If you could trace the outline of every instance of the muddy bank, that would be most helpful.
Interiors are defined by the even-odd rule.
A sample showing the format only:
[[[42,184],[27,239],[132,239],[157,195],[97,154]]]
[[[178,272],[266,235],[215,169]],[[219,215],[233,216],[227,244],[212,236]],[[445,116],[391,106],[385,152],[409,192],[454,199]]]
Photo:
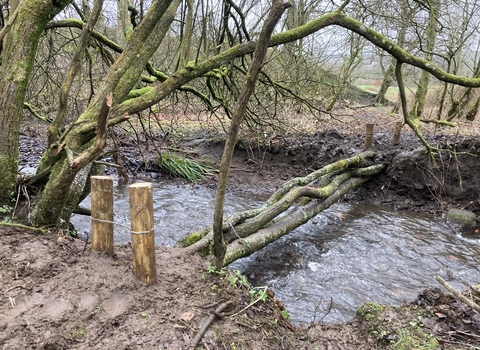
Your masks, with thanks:
[[[343,200],[357,203],[392,206],[398,210],[411,210],[439,214],[451,208],[466,209],[480,215],[480,139],[475,136],[454,136],[426,134],[425,139],[437,150],[432,158],[411,130],[403,130],[399,144],[392,145],[392,132],[382,131],[375,133],[372,149],[377,155],[369,163],[383,163],[389,165],[385,170],[363,186],[346,195]],[[261,144],[240,140],[235,151],[230,173],[229,191],[260,194],[270,194],[286,181],[294,177],[303,176],[321,167],[343,158],[351,157],[363,151],[365,135],[355,132],[343,133],[334,129],[313,134],[298,134],[288,138],[275,138]],[[153,146],[139,144],[128,135],[117,135],[117,141],[121,143],[121,164],[132,182],[138,178],[156,181],[179,181],[166,174],[156,163],[157,155]],[[179,143],[175,143],[175,150],[191,159],[201,161],[217,169],[223,150],[223,140],[218,134],[192,132]],[[31,174],[38,163],[45,145],[39,134],[22,133],[20,170]],[[196,183],[200,186],[216,187],[216,173]],[[167,150],[172,148],[168,140],[159,139],[155,143],[156,149]],[[107,167],[107,174],[118,175],[118,169]]]
[[[383,163],[389,165],[386,169],[365,185],[347,195],[344,200],[354,201],[358,203],[393,206],[399,210],[423,211],[436,214],[440,213],[451,207],[456,207],[480,213],[480,161],[480,140],[476,137],[465,136],[457,137],[438,135],[426,136],[427,141],[434,147],[438,149],[433,158],[428,154],[416,136],[410,132],[405,132],[399,144],[393,146],[391,132],[376,133],[371,150],[377,154],[370,163]],[[305,175],[325,165],[363,152],[364,142],[363,134],[341,134],[336,129],[311,135],[298,135],[293,139],[259,148],[244,142],[239,142],[234,157],[231,173],[230,190],[235,191],[263,193],[273,191],[290,178]],[[217,164],[221,156],[222,144],[212,139],[206,139],[200,144],[196,138],[190,141],[184,141],[184,147],[203,159],[211,159],[212,163]]]
[[[90,251],[89,245],[79,240],[48,233],[44,234],[0,225],[0,290],[3,296],[0,306],[0,343],[3,349],[190,349],[191,342],[219,305],[230,301],[229,306],[208,329],[198,345],[204,349],[325,349],[353,350],[362,349],[397,349],[418,348],[469,349],[480,344],[480,314],[451,296],[434,289],[423,292],[415,302],[394,308],[370,303],[363,306],[352,321],[340,324],[321,324],[323,314],[317,314],[316,323],[305,325],[292,325],[288,320],[288,312],[272,291],[251,288],[245,280],[234,272],[212,273],[206,263],[196,255],[185,255],[181,250],[165,247],[156,247],[158,284],[148,286],[134,278],[131,267],[131,250],[129,245],[116,246],[113,256]],[[479,297],[478,289],[472,289],[467,295]]]

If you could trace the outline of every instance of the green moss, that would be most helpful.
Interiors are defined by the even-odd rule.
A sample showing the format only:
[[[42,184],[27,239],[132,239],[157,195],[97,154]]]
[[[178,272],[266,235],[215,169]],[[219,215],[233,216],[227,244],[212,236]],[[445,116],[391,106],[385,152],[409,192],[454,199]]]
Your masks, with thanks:
[[[433,311],[420,308],[414,305],[392,308],[373,303],[366,303],[357,310],[357,316],[368,323],[369,332],[377,338],[379,345],[386,349],[393,350],[404,350],[411,349],[426,350],[439,349],[439,344],[435,337],[425,328],[421,321],[426,317],[434,317]]]
[[[211,244],[207,245],[204,247],[198,252],[201,257],[205,257],[209,255],[212,255],[213,249],[213,241]]]
[[[405,328],[400,328],[395,331],[395,339],[388,349],[393,350],[404,350],[409,349],[428,350],[439,349],[439,344],[435,337],[431,334],[423,332],[419,329]]]
[[[17,177],[18,163],[18,159],[12,158],[5,156],[1,156],[0,159],[0,204],[10,204],[14,196]]]
[[[374,303],[369,302],[361,306],[357,311],[357,315],[368,322],[371,333],[376,335],[384,332],[379,326],[379,318],[380,314],[384,311],[385,307],[381,305]]]
[[[154,89],[151,87],[146,87],[144,88],[132,90],[128,93],[127,99],[130,99],[138,97]]]
[[[188,236],[188,237],[185,241],[185,245],[188,246],[189,246],[195,243],[201,239],[202,237],[202,236],[199,232],[195,232]]]

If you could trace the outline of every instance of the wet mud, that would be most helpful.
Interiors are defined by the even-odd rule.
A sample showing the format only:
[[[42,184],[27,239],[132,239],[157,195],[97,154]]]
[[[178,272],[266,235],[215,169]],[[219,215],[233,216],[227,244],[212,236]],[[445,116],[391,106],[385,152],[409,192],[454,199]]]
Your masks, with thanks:
[[[133,275],[131,267],[131,249],[128,244],[116,247],[113,256],[90,251],[89,244],[77,239],[61,236],[54,231],[43,233],[1,225],[0,230],[0,291],[3,296],[0,308],[0,344],[6,349],[189,349],[194,338],[218,305],[231,300],[231,305],[211,325],[198,345],[206,349],[383,349],[407,342],[405,349],[422,346],[431,341],[444,349],[469,349],[480,344],[479,313],[450,295],[439,290],[419,291],[419,298],[400,307],[370,305],[349,322],[340,324],[323,324],[319,314],[315,324],[293,325],[288,321],[288,311],[270,290],[265,298],[255,299],[262,291],[252,289],[230,272],[222,274],[211,273],[206,263],[197,256],[187,255],[175,248],[157,247],[156,252],[159,282],[152,286],[141,283]],[[399,210],[420,210],[439,214],[447,207],[460,207],[479,213],[479,143],[475,137],[429,136],[429,142],[442,150],[434,161],[421,150],[421,145],[412,133],[403,135],[400,145],[391,145],[391,135],[378,133],[371,148],[377,154],[373,162],[389,163],[388,169],[361,188],[347,195],[344,200],[393,206]],[[333,129],[311,135],[298,135],[294,138],[256,149],[247,143],[238,145],[233,165],[229,190],[249,193],[267,193],[292,177],[301,176],[329,163],[363,151],[363,134],[342,134]],[[159,179],[170,178],[154,166],[154,157],[140,155],[133,144],[124,153],[125,166],[132,181],[137,177]],[[222,144],[205,135],[197,134],[182,142],[182,149],[199,159],[209,158],[214,165],[221,157]],[[23,171],[30,172],[38,162],[44,143],[33,135],[23,133],[21,149]],[[215,173],[197,185],[215,186]],[[465,292],[476,301],[480,297],[476,288]]]

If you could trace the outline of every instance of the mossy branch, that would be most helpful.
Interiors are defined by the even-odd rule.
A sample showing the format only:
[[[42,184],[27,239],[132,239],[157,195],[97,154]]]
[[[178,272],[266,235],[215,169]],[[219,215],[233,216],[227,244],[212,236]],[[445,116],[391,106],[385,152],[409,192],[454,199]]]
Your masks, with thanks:
[[[107,121],[110,108],[112,104],[113,96],[111,92],[104,100],[97,121],[97,130],[95,142],[86,150],[80,155],[74,159],[70,162],[70,166],[74,172],[77,172],[87,164],[94,160],[101,152],[105,146],[107,137]]]
[[[338,200],[346,188],[351,189],[350,185],[344,187],[344,183],[353,183],[357,185],[367,180],[384,169],[383,163],[363,168],[356,168],[350,169],[344,166],[339,170],[337,166],[327,166],[321,169],[329,172],[319,177],[310,175],[322,173],[319,170],[305,177],[291,180],[287,183],[300,183],[311,180],[303,186],[285,186],[290,189],[279,198],[273,196],[259,208],[245,211],[233,215],[223,222],[224,241],[227,245],[227,251],[233,242],[255,235],[258,231],[263,231],[269,237],[264,237],[267,241],[273,237],[279,237],[277,232],[271,234],[271,227],[277,227],[284,235],[304,223],[297,212],[308,211],[319,203],[332,203]],[[189,253],[198,252],[202,255],[211,254],[211,243],[213,239],[212,227],[187,235],[177,242],[176,247],[184,247]],[[284,231],[277,225],[280,221],[291,229]],[[320,210],[311,215],[317,215],[324,207],[320,206]],[[225,258],[224,263],[228,262],[230,258]],[[291,221],[295,222],[296,227]]]
[[[453,123],[445,120],[429,119],[420,119],[421,122],[426,123],[433,123],[439,125],[453,127],[457,127],[458,125],[458,123]]]
[[[40,120],[45,122],[50,123],[52,122],[52,119],[43,116],[38,113],[38,109],[34,107],[30,104],[28,102],[24,102],[24,108],[28,110],[33,116]]]
[[[322,211],[329,207],[340,199],[343,195],[347,193],[355,187],[367,181],[369,178],[351,178],[339,186],[339,188],[329,197],[322,201],[313,201],[305,206],[299,207],[287,216],[267,227],[245,238],[238,239],[228,245],[223,263],[225,266],[242,257],[250,255],[256,251],[287,234],[312,218]]]

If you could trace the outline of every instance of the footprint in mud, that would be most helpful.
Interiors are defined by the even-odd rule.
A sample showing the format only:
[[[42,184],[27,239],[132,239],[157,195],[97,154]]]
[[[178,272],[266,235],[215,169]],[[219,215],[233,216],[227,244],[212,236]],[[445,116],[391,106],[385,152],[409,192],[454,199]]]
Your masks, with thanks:
[[[112,294],[109,299],[103,302],[102,307],[108,317],[114,318],[122,314],[127,310],[129,305],[131,305],[133,298],[127,295],[118,292]]]

